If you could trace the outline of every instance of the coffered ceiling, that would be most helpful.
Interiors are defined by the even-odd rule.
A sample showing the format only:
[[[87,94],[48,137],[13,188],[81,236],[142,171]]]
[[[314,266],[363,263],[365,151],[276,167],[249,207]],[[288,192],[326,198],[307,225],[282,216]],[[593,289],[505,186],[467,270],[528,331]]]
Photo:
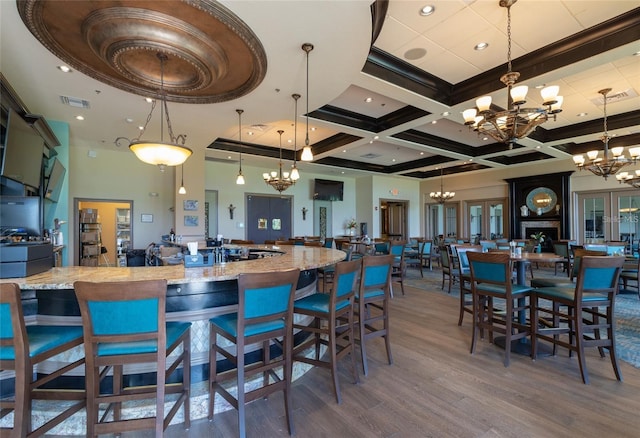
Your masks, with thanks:
[[[57,49],[26,17],[43,2],[21,1],[22,15],[14,1],[1,1],[1,71],[32,113],[70,123],[70,144],[129,151],[113,142],[118,136],[136,137],[136,125],[144,123],[150,107],[142,98],[157,92],[157,69],[146,52],[175,44],[184,62],[186,51],[197,60],[175,65],[175,78],[188,76],[192,82],[216,84],[206,66],[215,65],[218,76],[248,77],[222,98],[213,97],[188,99],[178,86],[168,91],[173,131],[187,134],[188,147],[202,149],[207,160],[236,162],[241,151],[244,165],[271,166],[278,155],[278,129],[284,129],[283,156],[292,161],[294,146],[300,155],[308,125],[315,161],[299,165],[301,172],[356,175],[367,172],[423,179],[439,175],[441,165],[447,174],[546,161],[570,160],[573,154],[601,147],[603,105],[598,89],[613,88],[607,107],[612,145],[640,145],[640,8],[636,0],[520,0],[511,8],[513,69],[521,73],[519,84],[529,85],[528,106],[542,105],[536,86],[557,84],[564,98],[563,111],[512,148],[480,137],[463,125],[462,110],[474,106],[475,98],[490,93],[496,106],[507,107],[507,92],[498,78],[507,71],[507,13],[495,0],[469,0],[311,1],[243,1],[199,2],[188,1],[72,2],[86,6],[72,9],[84,12],[56,14],[65,2],[45,2],[54,5],[44,26],[54,42],[67,35],[62,45],[105,56],[89,69],[68,50]],[[119,14],[106,14],[113,25],[125,28],[111,34],[87,18],[93,5],[109,3],[137,8],[144,25],[113,19]],[[139,51],[116,56],[111,48],[147,36],[154,44],[134,42]],[[124,68],[137,74],[135,86],[122,87],[117,81]],[[309,94],[306,90],[306,62],[302,44],[308,42],[316,46],[309,56]],[[243,108],[242,145],[238,141],[237,108]],[[436,7],[432,15],[422,16],[419,10],[428,3]],[[55,68],[65,62],[74,71],[67,75]],[[292,92],[301,94],[296,119]],[[85,108],[62,103],[61,96],[73,103],[86,101]],[[164,30],[158,33],[148,22],[163,22]],[[489,43],[484,51],[473,50],[479,42]],[[216,5],[215,13],[201,5]],[[225,46],[225,38],[234,39],[235,43]],[[147,132],[161,129],[150,125]],[[216,34],[206,32],[215,26]]]

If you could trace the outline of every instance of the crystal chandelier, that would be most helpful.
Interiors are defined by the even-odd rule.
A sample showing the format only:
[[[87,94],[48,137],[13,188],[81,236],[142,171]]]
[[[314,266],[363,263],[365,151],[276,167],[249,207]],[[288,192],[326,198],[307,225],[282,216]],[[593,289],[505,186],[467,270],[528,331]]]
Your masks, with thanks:
[[[500,0],[499,5],[507,8],[508,64],[508,72],[500,78],[501,82],[507,86],[508,95],[507,110],[495,111],[491,108],[492,96],[484,96],[477,99],[476,104],[477,108],[468,109],[463,112],[463,117],[467,126],[482,135],[487,135],[499,142],[509,144],[510,149],[517,140],[526,137],[539,125],[547,121],[551,114],[555,118],[557,113],[561,112],[562,96],[558,96],[559,86],[548,86],[541,90],[544,108],[522,108],[521,105],[525,104],[528,87],[524,85],[513,87],[520,76],[519,72],[512,71],[511,54],[511,19],[510,8],[518,0]]]
[[[604,107],[603,105],[604,119],[604,132],[601,138],[604,145],[603,155],[600,159],[598,150],[587,151],[587,157],[589,162],[586,161],[583,155],[574,155],[573,160],[580,170],[586,169],[598,176],[602,176],[606,180],[608,176],[615,175],[619,182],[626,182],[627,179],[632,180],[633,176],[626,172],[616,175],[621,168],[637,161],[640,156],[640,147],[629,148],[629,151],[631,159],[628,159],[623,155],[624,147],[617,147],[611,148],[611,158],[609,155],[609,143],[610,137],[607,130],[607,114],[606,110],[607,100],[607,95],[611,90],[611,88],[606,88],[597,92],[603,95]]]
[[[441,204],[443,204],[449,200],[450,200],[455,196],[455,192],[445,192],[443,189],[443,170],[441,167],[441,187],[440,191],[436,192],[431,192],[430,195],[431,199]]]
[[[279,171],[272,171],[269,173],[263,173],[263,177],[266,183],[271,186],[280,193],[286,190],[290,187],[296,183],[291,177],[289,172],[283,172],[282,167],[282,134],[285,132],[282,130],[277,130],[280,137],[280,146]]]
[[[160,61],[160,70],[161,74],[159,99],[153,100],[151,110],[143,127],[138,138],[134,139],[129,142],[129,147],[140,160],[149,164],[158,165],[163,172],[166,166],[175,166],[183,164],[192,153],[191,149],[185,146],[186,135],[182,134],[174,136],[170,119],[164,88],[164,65],[168,58],[164,53],[158,53],[157,56]],[[159,142],[153,141],[145,141],[140,139],[145,132],[148,124],[151,119],[158,100],[160,100],[160,119],[161,125]],[[164,142],[164,117],[166,113],[166,121],[169,137],[169,142]],[[125,138],[123,137],[116,138],[116,145]]]

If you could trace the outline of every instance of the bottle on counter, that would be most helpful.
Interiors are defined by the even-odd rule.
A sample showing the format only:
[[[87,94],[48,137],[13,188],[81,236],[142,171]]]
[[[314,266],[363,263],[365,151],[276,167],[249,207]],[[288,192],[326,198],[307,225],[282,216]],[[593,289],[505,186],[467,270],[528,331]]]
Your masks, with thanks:
[[[171,242],[175,242],[175,232],[173,228],[171,228],[170,231],[169,235],[170,239]]]

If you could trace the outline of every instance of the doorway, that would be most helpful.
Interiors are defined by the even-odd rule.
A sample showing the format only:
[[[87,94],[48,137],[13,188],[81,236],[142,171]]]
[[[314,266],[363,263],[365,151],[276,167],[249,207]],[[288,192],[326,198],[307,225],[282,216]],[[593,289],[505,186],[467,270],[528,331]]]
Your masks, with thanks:
[[[95,266],[118,266],[118,255],[123,254],[132,247],[133,239],[133,225],[131,221],[133,214],[133,200],[109,200],[74,198],[74,207],[76,247],[74,258],[74,265],[78,266],[82,264],[82,258],[95,257]],[[80,213],[82,209],[97,209],[95,224],[88,226],[93,231],[97,231],[97,239],[88,242],[87,248],[83,248],[82,239],[83,227],[87,227],[80,219]],[[98,245],[98,254],[88,251],[90,245]]]
[[[246,200],[247,222],[246,220],[247,238],[257,244],[261,244],[268,240],[286,240],[292,237],[292,210],[291,206],[292,200],[291,196],[276,195],[272,196],[258,195],[247,195]]]
[[[408,217],[407,213],[408,209],[408,201],[386,200],[380,199],[380,213],[381,237],[392,240],[408,240],[407,232],[408,228]]]

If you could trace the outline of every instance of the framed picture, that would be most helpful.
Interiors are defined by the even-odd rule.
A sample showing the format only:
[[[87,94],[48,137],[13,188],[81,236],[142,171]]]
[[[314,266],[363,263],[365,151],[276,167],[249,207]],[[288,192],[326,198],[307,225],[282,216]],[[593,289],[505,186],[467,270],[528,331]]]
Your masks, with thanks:
[[[184,200],[183,203],[183,209],[186,211],[194,211],[198,210],[198,201],[196,200]]]
[[[153,214],[141,214],[141,222],[144,223],[152,223],[153,221]]]
[[[265,218],[259,218],[258,221],[258,229],[265,230],[267,229],[267,219]]]
[[[184,216],[184,226],[188,226],[193,227],[198,226],[198,216],[194,215],[186,215],[188,216]]]

